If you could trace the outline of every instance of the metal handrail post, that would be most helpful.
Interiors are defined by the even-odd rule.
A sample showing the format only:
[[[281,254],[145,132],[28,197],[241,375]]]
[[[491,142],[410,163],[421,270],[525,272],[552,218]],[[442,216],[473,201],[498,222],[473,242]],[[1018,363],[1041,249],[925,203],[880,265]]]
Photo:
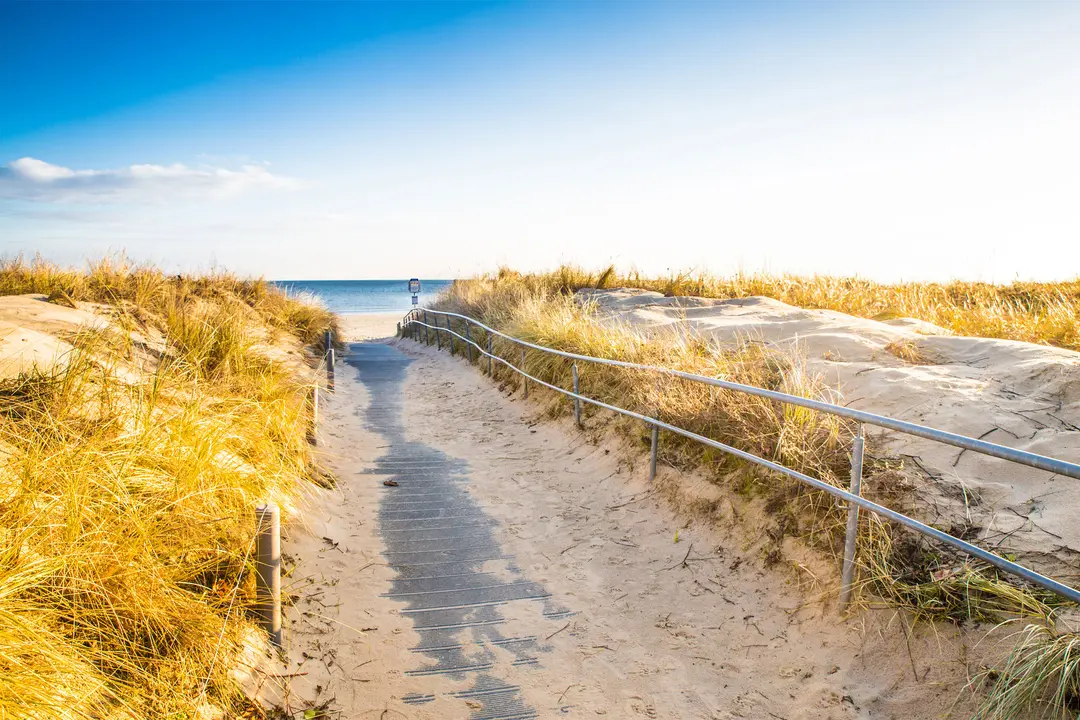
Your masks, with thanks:
[[[424,339],[425,345],[430,345],[430,339],[428,323],[428,314],[426,310],[422,312],[423,314],[425,328],[424,329]]]
[[[572,366],[573,386],[573,391],[575,395],[579,395],[579,378],[577,364],[573,362]],[[575,422],[580,428],[581,424],[581,403],[580,398],[576,397],[574,399],[574,406]]]
[[[493,366],[492,361],[493,349],[493,336],[488,332],[487,339],[488,365],[487,373],[489,377],[493,377]]]
[[[470,336],[470,325],[469,321],[465,321],[465,341],[467,352],[467,360],[470,365],[473,361],[473,348]]]
[[[659,428],[656,424],[652,424],[651,435],[650,468],[649,481],[654,481],[656,474],[657,464],[658,446]]]
[[[528,399],[529,389],[528,381],[528,377],[526,374],[524,377],[524,386],[523,399]],[[523,347],[521,350],[521,362],[522,370],[524,370],[526,362],[526,352]]]
[[[437,314],[435,317],[435,330],[436,342],[437,350],[441,351],[441,331],[439,327],[439,318]]]
[[[333,342],[333,334],[331,330],[325,330],[325,339],[326,351],[325,355],[327,383],[329,391],[334,389],[335,371],[334,366],[335,360]]]
[[[841,610],[846,609],[850,602],[854,577],[856,544],[858,529],[859,506],[849,502],[842,571],[842,583],[840,597],[840,604]],[[857,427],[856,434],[853,444],[849,493],[856,496],[861,496],[861,487],[864,453],[864,433],[863,426],[861,422]]]

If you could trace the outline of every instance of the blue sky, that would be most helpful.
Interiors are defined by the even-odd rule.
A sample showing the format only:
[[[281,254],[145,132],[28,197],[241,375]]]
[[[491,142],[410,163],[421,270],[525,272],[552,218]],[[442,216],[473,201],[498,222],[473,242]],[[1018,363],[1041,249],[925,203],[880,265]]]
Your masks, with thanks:
[[[1080,6],[1066,3],[859,3],[557,2],[426,3],[0,2],[0,254],[38,253],[68,264],[116,250],[181,270],[219,265],[269,277],[445,277],[493,269],[501,263],[531,270],[569,261],[594,266],[611,262],[653,273],[685,269],[853,273],[884,279],[994,279],[1071,277],[1080,271],[1080,133]]]

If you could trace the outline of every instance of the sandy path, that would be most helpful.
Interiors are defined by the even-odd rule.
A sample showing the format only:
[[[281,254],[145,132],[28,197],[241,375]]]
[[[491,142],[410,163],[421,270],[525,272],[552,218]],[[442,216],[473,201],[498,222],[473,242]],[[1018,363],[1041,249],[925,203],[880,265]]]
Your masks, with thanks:
[[[465,469],[467,496],[494,522],[492,538],[513,563],[478,568],[502,580],[534,583],[575,615],[553,621],[536,601],[507,602],[497,609],[516,637],[537,637],[536,663],[514,664],[514,654],[485,646],[497,659],[490,675],[519,688],[525,717],[785,718],[933,718],[947,713],[972,663],[964,636],[948,629],[912,636],[910,655],[897,618],[889,613],[840,624],[833,610],[811,603],[783,572],[765,571],[745,536],[680,520],[650,489],[641,466],[631,473],[608,448],[589,445],[573,428],[537,421],[535,406],[498,392],[479,372],[448,356],[407,341],[395,345],[410,361],[401,384],[402,442],[419,444]],[[473,674],[409,675],[432,661],[409,650],[424,641],[406,598],[387,598],[400,579],[380,529],[380,501],[388,496],[380,475],[364,474],[387,461],[386,439],[365,426],[364,414],[374,401],[353,367],[343,366],[323,426],[324,448],[340,482],[337,489],[317,495],[306,513],[308,528],[294,528],[286,549],[298,561],[290,586],[299,599],[290,617],[290,664],[282,681],[293,710],[325,702],[341,717],[488,718],[484,703],[452,694],[476,685]],[[381,334],[388,318],[351,323],[354,338]],[[416,706],[403,699],[433,695],[433,700]],[[477,636],[464,630],[458,641],[472,643]]]

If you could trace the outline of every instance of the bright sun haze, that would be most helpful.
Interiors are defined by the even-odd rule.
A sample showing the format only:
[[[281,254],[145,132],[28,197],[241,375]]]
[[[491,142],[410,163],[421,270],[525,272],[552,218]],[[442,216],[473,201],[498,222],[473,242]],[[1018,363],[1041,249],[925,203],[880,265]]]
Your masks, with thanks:
[[[87,3],[2,3],[0,27],[6,27],[0,85],[0,253],[35,253],[69,264],[115,250],[177,270],[223,265],[235,271],[289,279],[457,277],[509,264],[528,271],[570,262],[596,267],[611,263],[653,274],[682,270],[857,274],[877,279],[1067,279],[1080,269],[1080,133],[1080,5],[1071,3],[610,3]]]

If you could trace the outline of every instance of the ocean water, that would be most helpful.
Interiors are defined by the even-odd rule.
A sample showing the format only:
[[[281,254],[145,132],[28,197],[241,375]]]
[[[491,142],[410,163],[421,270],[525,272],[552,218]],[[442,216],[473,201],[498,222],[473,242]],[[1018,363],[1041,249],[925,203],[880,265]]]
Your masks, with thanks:
[[[339,313],[364,313],[407,312],[412,306],[411,295],[408,291],[408,279],[400,280],[345,280],[341,281],[301,280],[289,280],[277,281],[273,283],[291,293],[307,292],[318,296],[333,311]],[[421,279],[420,305],[433,301],[439,292],[451,284],[452,280]]]

